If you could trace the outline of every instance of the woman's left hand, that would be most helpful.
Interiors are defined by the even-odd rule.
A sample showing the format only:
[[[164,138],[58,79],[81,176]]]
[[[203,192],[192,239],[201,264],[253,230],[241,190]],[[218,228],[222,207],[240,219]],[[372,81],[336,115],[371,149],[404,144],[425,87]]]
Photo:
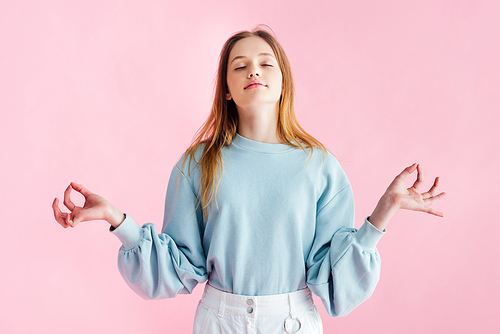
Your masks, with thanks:
[[[436,177],[433,185],[428,191],[420,194],[418,191],[423,181],[423,174],[420,165],[416,163],[407,168],[395,178],[388,188],[386,192],[396,207],[403,209],[406,209],[426,212],[440,217],[444,217],[442,213],[429,207],[429,206],[445,196],[444,192],[437,195],[434,195],[438,186],[439,181],[439,177]],[[406,189],[405,179],[417,169],[417,178],[412,187]]]
[[[423,193],[419,193],[419,189],[423,181],[423,175],[422,170],[419,164],[416,163],[404,169],[393,181],[389,186],[377,205],[369,220],[373,225],[383,231],[389,220],[398,208],[424,212],[438,216],[443,217],[442,213],[430,207],[429,206],[444,197],[447,193],[442,193],[435,195],[440,179],[436,177],[434,183],[428,191]],[[405,182],[408,176],[414,172],[417,169],[417,179],[410,188],[406,188]]]

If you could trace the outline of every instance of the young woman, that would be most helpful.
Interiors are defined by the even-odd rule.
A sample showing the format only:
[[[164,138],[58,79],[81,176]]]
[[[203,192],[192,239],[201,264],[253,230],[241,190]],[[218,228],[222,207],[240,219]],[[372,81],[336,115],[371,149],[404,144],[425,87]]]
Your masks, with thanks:
[[[104,219],[111,224],[110,231],[124,243],[119,252],[119,270],[130,287],[144,298],[171,298],[180,293],[191,293],[195,286],[208,280],[195,316],[194,333],[322,333],[322,325],[310,291],[320,297],[330,316],[344,316],[370,297],[379,279],[380,259],[376,244],[384,234],[388,221],[399,208],[443,215],[428,206],[443,197],[444,193],[435,195],[438,184],[438,177],[429,191],[420,194],[418,190],[422,182],[422,172],[418,163],[406,168],[396,177],[359,230],[354,228],[354,203],[350,183],[335,157],[319,142],[301,128],[294,114],[294,87],[289,63],[281,46],[271,34],[264,30],[258,30],[234,34],[224,45],[220,57],[215,96],[211,113],[192,145],[174,167],[168,184],[162,233],[158,234],[153,224],[138,225],[130,216],[121,212],[108,201],[79,184],[71,183],[64,193],[64,204],[71,212],[61,213],[57,197],[53,204],[55,219],[64,227],[73,227],[83,221]],[[79,208],[71,202],[70,195],[72,188],[85,196],[85,205]],[[406,189],[405,178],[417,169],[417,179],[411,188]]]

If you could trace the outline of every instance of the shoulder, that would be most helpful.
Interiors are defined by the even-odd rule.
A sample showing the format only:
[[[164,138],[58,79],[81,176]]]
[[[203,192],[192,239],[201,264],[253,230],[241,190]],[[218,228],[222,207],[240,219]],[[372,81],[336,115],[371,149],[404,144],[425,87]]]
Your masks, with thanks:
[[[346,174],[344,171],[338,158],[329,151],[317,147],[313,147],[311,155],[311,150],[306,150],[309,159],[306,165],[311,165],[308,168],[311,172],[317,175],[321,183],[325,182],[325,187],[332,187],[336,189],[341,189],[350,184]]]
[[[335,156],[328,150],[317,147],[310,149],[306,149],[306,154],[312,158],[309,159],[319,166],[327,171],[331,171],[344,172],[340,162],[336,156]],[[312,150],[312,155],[311,153]]]
[[[191,174],[194,170],[199,170],[205,144],[202,142],[195,147],[191,146],[182,154],[175,165],[174,169],[176,169],[185,175]]]

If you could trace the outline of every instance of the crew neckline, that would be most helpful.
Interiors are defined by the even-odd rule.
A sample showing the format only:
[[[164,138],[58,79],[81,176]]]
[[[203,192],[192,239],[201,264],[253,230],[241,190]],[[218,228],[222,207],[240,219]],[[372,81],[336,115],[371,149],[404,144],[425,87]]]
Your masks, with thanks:
[[[293,147],[287,144],[277,144],[265,143],[252,140],[242,136],[237,133],[236,134],[232,141],[232,145],[234,145],[244,149],[261,153],[282,153],[287,152],[294,149]]]

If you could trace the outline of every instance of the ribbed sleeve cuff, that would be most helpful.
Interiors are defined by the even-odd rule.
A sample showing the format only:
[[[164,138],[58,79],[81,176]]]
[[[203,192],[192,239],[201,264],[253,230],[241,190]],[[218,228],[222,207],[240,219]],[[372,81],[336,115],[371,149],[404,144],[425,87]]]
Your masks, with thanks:
[[[387,230],[381,231],[371,224],[368,220],[369,217],[366,217],[364,223],[359,230],[355,234],[358,244],[364,249],[371,251],[375,250],[377,244],[381,238],[386,232]]]
[[[123,245],[124,249],[132,249],[138,245],[142,237],[142,229],[129,215],[125,214],[125,218],[123,222],[115,229],[110,226],[110,232],[119,238]]]

